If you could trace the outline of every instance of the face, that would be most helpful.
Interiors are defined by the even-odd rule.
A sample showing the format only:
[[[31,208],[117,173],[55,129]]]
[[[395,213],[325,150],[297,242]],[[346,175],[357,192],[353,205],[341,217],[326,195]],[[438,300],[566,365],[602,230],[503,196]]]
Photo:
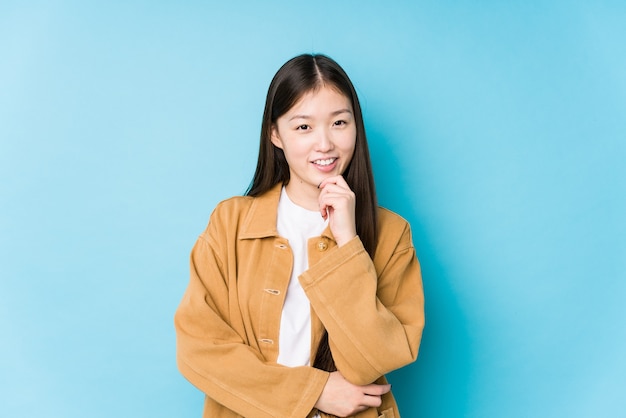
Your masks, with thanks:
[[[319,192],[318,186],[324,178],[342,174],[352,159],[356,141],[356,126],[352,107],[349,99],[334,89],[324,86],[318,90],[307,93],[285,114],[280,117],[272,128],[271,142],[283,151],[290,169],[290,181],[286,188],[291,200],[306,207],[305,201],[316,203]]]

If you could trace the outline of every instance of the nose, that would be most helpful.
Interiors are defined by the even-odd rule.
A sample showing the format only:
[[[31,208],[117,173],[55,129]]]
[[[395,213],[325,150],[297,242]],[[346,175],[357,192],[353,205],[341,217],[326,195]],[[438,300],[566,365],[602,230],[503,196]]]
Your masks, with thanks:
[[[332,136],[328,129],[322,129],[319,133],[316,144],[317,151],[322,152],[326,152],[332,150],[334,146],[332,139]]]

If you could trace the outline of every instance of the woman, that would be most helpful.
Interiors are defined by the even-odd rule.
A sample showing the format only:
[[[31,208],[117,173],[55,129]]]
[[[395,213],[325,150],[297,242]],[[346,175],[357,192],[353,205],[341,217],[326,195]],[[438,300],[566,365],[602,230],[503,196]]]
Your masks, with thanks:
[[[400,417],[384,374],[416,360],[424,322],[422,286],[419,265],[411,240],[409,225],[401,217],[377,206],[372,171],[360,106],[354,87],[340,65],[324,55],[301,55],[285,63],[274,77],[269,88],[263,119],[257,170],[247,195],[220,202],[191,253],[191,281],[175,316],[178,364],[182,374],[205,394],[204,417],[290,418],[319,416]]]

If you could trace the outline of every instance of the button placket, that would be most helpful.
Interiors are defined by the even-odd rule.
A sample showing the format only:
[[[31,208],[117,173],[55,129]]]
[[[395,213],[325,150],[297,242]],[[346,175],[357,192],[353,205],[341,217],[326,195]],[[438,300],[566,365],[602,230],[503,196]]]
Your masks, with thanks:
[[[269,263],[270,267],[265,276],[263,283],[258,291],[261,291],[263,295],[262,300],[257,340],[263,354],[268,360],[273,361],[278,357],[278,332],[282,307],[282,303],[288,284],[288,275],[291,270],[292,258],[290,254],[290,247],[285,239],[279,237],[273,242],[274,248],[272,257]]]

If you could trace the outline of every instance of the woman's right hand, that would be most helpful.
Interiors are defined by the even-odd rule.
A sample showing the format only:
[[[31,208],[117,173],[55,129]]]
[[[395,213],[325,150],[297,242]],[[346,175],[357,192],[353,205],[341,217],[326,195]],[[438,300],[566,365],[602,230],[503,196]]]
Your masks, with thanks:
[[[341,417],[347,417],[372,407],[379,407],[382,401],[381,396],[390,391],[391,385],[387,384],[385,385],[371,384],[363,386],[358,386],[349,382],[342,376],[340,372],[332,372],[324,388],[320,397],[315,405],[316,408],[326,413]]]

